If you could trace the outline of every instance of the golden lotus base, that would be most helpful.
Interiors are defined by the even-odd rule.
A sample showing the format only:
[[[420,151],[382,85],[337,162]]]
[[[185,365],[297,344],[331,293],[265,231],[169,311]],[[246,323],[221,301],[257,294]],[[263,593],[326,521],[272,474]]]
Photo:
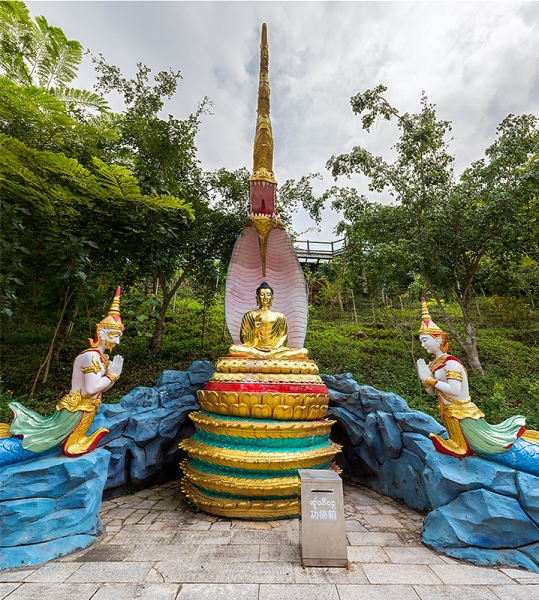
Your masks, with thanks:
[[[203,442],[197,441],[193,438],[181,440],[179,447],[187,452],[190,457],[212,464],[237,469],[247,469],[253,471],[277,471],[295,469],[308,469],[315,468],[319,465],[330,462],[335,455],[341,450],[341,446],[332,442],[324,447],[304,451],[270,452],[250,451],[211,446]]]
[[[202,409],[210,413],[227,416],[260,419],[293,420],[317,420],[323,418],[327,412],[328,406],[328,394],[298,393],[293,394],[285,393],[261,392],[239,392],[198,390],[197,395]]]
[[[273,519],[297,516],[300,512],[300,482],[297,469],[326,468],[342,447],[328,440],[333,421],[324,418],[328,409],[329,393],[320,376],[315,362],[307,359],[224,357],[217,361],[217,370],[203,390],[196,392],[202,410],[189,415],[196,425],[197,433],[194,437],[181,441],[180,446],[190,457],[181,464],[185,475],[182,481],[183,489],[190,501],[202,510],[215,515],[247,519]]]
[[[293,496],[300,497],[300,480],[298,476],[255,478],[228,476],[201,471],[193,467],[186,458],[181,464],[186,479],[194,485],[210,491],[238,496],[248,496],[252,498],[274,496],[288,497]]]
[[[315,361],[306,359],[289,359],[269,358],[263,359],[236,357],[223,357],[218,359],[215,370],[219,373],[258,373],[269,374],[318,375],[319,371]],[[315,379],[316,383],[322,379]]]
[[[194,422],[198,431],[203,431],[215,435],[228,436],[249,439],[293,439],[329,435],[332,425],[337,421],[326,419],[311,421],[258,421],[243,419],[227,419],[201,412],[194,412],[189,415]]]
[[[300,515],[300,498],[278,499],[255,499],[229,498],[213,496],[204,493],[194,485],[185,477],[182,481],[182,490],[190,501],[202,510],[211,514],[227,517],[258,520],[269,520],[281,518],[292,518]]]

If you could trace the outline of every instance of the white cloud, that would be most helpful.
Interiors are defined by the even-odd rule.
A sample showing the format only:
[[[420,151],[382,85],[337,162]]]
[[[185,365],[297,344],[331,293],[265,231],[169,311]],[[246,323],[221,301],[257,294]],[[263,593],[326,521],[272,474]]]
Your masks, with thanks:
[[[496,126],[508,113],[539,113],[539,3],[527,2],[44,2],[28,2],[33,15],[44,14],[51,24],[61,26],[68,37],[76,39],[129,74],[134,74],[136,62],[144,62],[155,71],[171,68],[183,71],[178,93],[166,109],[181,118],[193,111],[206,94],[213,102],[213,116],[205,117],[198,141],[199,153],[204,169],[250,167],[255,118],[260,26],[263,21],[268,23],[276,177],[280,181],[323,169],[328,158],[360,144],[390,159],[396,132],[393,126],[384,122],[367,134],[360,129],[360,119],[351,113],[349,97],[383,82],[388,88],[387,98],[402,111],[417,111],[422,90],[438,108],[439,116],[453,121],[453,149],[459,170],[481,157],[485,148],[494,140]],[[91,62],[86,59],[77,85],[90,88],[93,81]],[[337,216],[327,213],[319,239],[331,239]],[[295,229],[304,230],[312,223],[303,215],[297,215]],[[333,183],[326,171],[323,182],[315,188],[320,191]],[[365,183],[359,176],[352,181],[366,193]]]

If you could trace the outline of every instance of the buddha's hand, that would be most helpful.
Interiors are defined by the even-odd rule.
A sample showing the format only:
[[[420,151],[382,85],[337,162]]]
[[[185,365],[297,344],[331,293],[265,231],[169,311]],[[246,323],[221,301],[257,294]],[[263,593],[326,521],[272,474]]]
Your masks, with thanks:
[[[428,377],[432,376],[432,374],[426,363],[424,359],[418,359],[417,362],[417,370],[419,377],[423,383]]]
[[[113,375],[117,379],[120,375],[122,371],[123,367],[124,360],[121,355],[116,355],[111,362],[107,370],[107,375]]]

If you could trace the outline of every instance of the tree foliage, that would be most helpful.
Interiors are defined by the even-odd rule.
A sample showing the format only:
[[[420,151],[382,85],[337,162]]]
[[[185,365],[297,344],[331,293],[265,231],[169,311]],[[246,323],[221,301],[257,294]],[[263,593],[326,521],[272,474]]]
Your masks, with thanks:
[[[471,308],[477,274],[481,265],[487,258],[506,267],[527,258],[536,261],[538,249],[539,139],[539,120],[531,115],[508,115],[497,128],[497,139],[485,152],[485,157],[471,165],[457,178],[454,173],[454,162],[446,138],[451,129],[450,122],[438,119],[433,105],[423,95],[419,114],[401,114],[384,99],[385,86],[380,86],[351,98],[353,112],[362,115],[362,125],[367,131],[378,118],[396,119],[400,134],[395,147],[397,155],[395,161],[389,162],[359,146],[346,154],[331,157],[327,165],[334,178],[360,172],[369,178],[369,189],[374,192],[386,191],[395,198],[395,204],[385,205],[369,201],[354,190],[331,189],[325,197],[333,197],[333,207],[343,211],[345,219],[338,229],[362,248],[361,255],[355,257],[386,290],[391,282],[399,288],[416,273],[420,273],[443,313],[451,333],[466,353],[472,369],[482,372],[477,350],[476,330],[472,320]],[[443,290],[450,292],[459,303],[465,324],[465,337],[460,336],[456,325],[444,310],[441,298]]]

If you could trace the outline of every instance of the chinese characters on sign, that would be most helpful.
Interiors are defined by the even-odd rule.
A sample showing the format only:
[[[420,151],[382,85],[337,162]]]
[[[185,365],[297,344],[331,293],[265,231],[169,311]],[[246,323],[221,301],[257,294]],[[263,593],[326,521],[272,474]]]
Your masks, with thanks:
[[[309,501],[311,507],[310,514],[310,520],[322,520],[337,521],[336,502],[323,497],[321,498],[315,498]]]

